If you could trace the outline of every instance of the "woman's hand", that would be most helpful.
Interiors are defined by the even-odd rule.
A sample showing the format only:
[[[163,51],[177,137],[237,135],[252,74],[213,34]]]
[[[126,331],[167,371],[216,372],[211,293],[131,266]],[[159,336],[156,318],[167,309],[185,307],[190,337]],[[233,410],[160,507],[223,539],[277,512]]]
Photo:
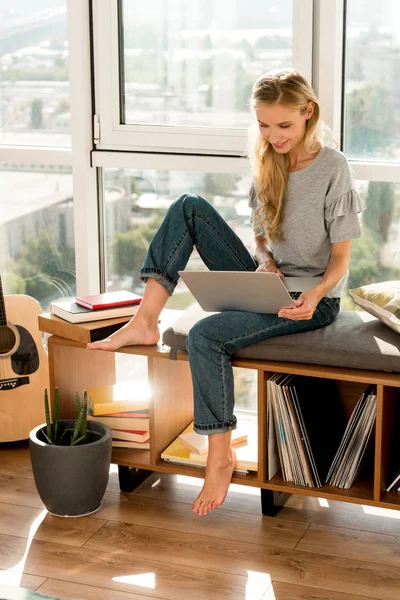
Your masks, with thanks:
[[[314,288],[313,288],[302,293],[298,299],[293,301],[296,307],[292,308],[283,308],[278,312],[278,316],[292,320],[309,320],[311,319],[318,304],[322,297],[320,293]]]
[[[277,266],[276,267],[276,263],[273,260],[269,259],[259,263],[258,267],[255,272],[268,272],[277,273],[281,279],[282,278],[285,277],[284,276]]]

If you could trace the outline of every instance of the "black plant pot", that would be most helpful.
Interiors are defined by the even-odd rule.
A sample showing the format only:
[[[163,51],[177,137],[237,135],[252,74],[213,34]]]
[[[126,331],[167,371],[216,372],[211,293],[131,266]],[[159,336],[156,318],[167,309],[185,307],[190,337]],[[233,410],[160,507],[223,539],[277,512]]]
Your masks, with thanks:
[[[37,427],[30,432],[29,445],[32,465],[35,482],[39,495],[49,512],[56,515],[73,517],[86,515],[99,509],[108,483],[112,446],[111,432],[109,428],[99,423],[88,421],[87,428],[87,435],[88,443],[73,446],[67,445],[52,445],[47,443],[42,432],[46,427],[45,423]],[[61,420],[60,425],[60,432],[67,428],[73,430],[74,420]],[[68,431],[63,439],[70,437]]]

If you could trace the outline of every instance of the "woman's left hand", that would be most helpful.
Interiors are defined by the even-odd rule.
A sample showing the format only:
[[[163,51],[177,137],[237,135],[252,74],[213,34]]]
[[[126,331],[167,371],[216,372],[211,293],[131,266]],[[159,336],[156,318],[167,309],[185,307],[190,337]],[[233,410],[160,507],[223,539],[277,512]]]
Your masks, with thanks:
[[[320,293],[314,288],[313,288],[302,293],[298,299],[293,301],[296,307],[290,308],[283,308],[278,312],[278,316],[292,320],[309,320],[311,319],[318,304],[321,299]]]

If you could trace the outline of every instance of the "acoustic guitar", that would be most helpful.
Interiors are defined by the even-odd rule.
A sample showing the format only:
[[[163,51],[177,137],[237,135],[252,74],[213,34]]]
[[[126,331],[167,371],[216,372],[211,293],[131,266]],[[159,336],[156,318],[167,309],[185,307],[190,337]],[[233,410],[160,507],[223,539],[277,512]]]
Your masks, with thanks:
[[[49,378],[47,354],[44,349],[42,341],[42,335],[38,328],[38,315],[42,312],[39,303],[31,297],[24,295],[3,295],[2,281],[0,277],[0,443],[27,439],[32,428],[45,421],[43,396],[45,387],[49,387]]]

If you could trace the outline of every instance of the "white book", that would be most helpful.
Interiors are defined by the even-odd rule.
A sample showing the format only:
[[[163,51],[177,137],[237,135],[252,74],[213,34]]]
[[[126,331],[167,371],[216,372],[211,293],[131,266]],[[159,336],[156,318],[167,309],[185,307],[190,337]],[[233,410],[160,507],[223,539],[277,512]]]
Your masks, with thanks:
[[[185,432],[179,435],[178,438],[182,445],[195,454],[202,455],[206,455],[208,452],[208,435],[203,435],[199,434],[194,431],[188,431],[190,432]],[[243,429],[237,428],[231,432],[231,446],[235,446],[239,444],[247,444],[247,433]]]
[[[132,317],[137,311],[140,305],[132,305],[93,310],[79,305],[72,301],[62,301],[58,302],[52,302],[50,309],[51,313],[71,323],[80,323],[122,317]]]

